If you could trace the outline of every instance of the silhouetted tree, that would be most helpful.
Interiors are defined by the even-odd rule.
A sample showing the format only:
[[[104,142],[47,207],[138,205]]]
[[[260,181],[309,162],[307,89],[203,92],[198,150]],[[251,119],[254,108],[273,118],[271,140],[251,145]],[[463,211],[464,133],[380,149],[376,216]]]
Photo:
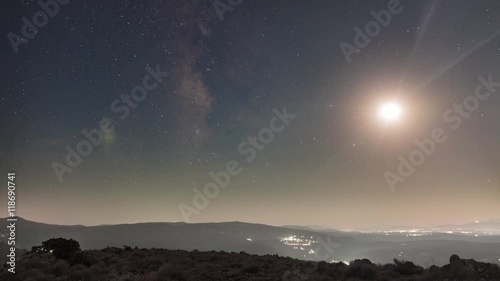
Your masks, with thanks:
[[[81,250],[79,243],[75,240],[71,239],[57,238],[52,238],[48,240],[43,242],[41,246],[36,246],[32,247],[32,252],[41,253],[51,253],[58,259],[63,259],[68,260],[71,254]]]

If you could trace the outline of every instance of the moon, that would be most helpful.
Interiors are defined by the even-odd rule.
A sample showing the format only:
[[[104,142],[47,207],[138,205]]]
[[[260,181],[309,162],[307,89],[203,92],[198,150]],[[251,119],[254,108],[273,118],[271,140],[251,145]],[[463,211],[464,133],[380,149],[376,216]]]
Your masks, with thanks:
[[[402,109],[400,105],[394,102],[387,102],[380,107],[380,112],[379,110],[380,117],[384,120],[388,122],[394,122],[399,120],[402,114]]]

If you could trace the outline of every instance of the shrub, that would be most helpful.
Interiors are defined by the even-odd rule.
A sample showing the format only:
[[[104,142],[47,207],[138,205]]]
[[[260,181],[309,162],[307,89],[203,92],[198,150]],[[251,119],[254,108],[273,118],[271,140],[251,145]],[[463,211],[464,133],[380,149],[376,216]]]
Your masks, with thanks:
[[[180,270],[178,266],[174,266],[170,264],[164,264],[158,271],[156,276],[161,280],[170,279],[178,281],[183,281],[187,280],[185,273],[181,270]]]
[[[243,272],[251,274],[255,274],[259,272],[260,270],[259,266],[257,265],[251,265],[244,267],[242,270]]]
[[[88,256],[88,254],[89,253],[80,251],[80,252],[73,253],[71,254],[69,259],[68,260],[71,266],[78,264],[85,265],[83,266],[89,267],[97,261],[94,259],[91,260]],[[94,262],[91,261],[93,260]]]
[[[100,263],[92,265],[90,268],[90,270],[93,276],[96,276],[103,275],[108,272],[108,270],[106,266],[103,262],[100,262]]]
[[[415,274],[417,271],[418,267],[411,262],[407,261],[406,262],[397,260],[398,259],[394,259],[396,265],[395,270],[395,271],[401,275],[407,276]]]
[[[42,256],[36,255],[38,256],[34,256],[31,258],[23,261],[23,267],[32,269],[36,269],[47,270],[50,266],[51,261],[46,259],[43,259],[43,256]],[[52,258],[52,259],[54,258],[49,255],[46,255]]]
[[[67,261],[63,260],[57,260],[52,267],[52,273],[59,277],[66,275],[69,271],[70,267],[70,265]]]
[[[151,256],[146,258],[142,261],[142,262],[145,268],[146,268],[153,271],[157,271],[164,262],[164,261],[161,257],[155,256]]]
[[[37,253],[51,253],[58,259],[63,259],[68,260],[71,254],[81,250],[79,243],[75,240],[71,239],[57,238],[53,238],[43,242],[41,246],[36,246],[32,247],[32,252]]]
[[[326,271],[328,267],[330,265],[325,262],[325,261],[321,261],[317,263],[317,270],[315,270],[319,273],[327,272]]]
[[[230,263],[230,267],[233,268],[241,268],[244,266],[238,261],[233,261]]]
[[[70,272],[68,280],[74,280],[87,281],[91,280],[91,271],[81,264],[74,265],[76,266],[71,267],[71,272]]]
[[[367,264],[366,262],[355,262],[348,267],[345,273],[346,277],[351,278],[355,278],[369,280],[375,280],[375,279],[377,275],[376,269],[374,265]]]

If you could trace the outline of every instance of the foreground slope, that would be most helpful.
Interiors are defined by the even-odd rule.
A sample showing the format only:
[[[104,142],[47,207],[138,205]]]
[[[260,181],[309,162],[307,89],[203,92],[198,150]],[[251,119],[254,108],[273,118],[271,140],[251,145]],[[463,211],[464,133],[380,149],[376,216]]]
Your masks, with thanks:
[[[433,266],[427,269],[417,266],[410,262],[397,261],[393,264],[377,265],[366,259],[353,261],[349,266],[342,263],[309,262],[272,255],[257,256],[244,253],[208,252],[155,249],[133,249],[128,246],[124,249],[112,247],[100,250],[89,250],[77,252],[67,259],[57,259],[50,253],[30,253],[23,255],[16,267],[17,274],[8,273],[5,267],[0,269],[0,280],[24,281],[81,280],[89,281],[106,280],[150,281],[171,280],[205,280],[281,280],[285,281],[302,280],[387,280],[489,280],[500,280],[500,270],[498,265],[461,259],[455,255],[450,258],[450,264],[440,267]]]

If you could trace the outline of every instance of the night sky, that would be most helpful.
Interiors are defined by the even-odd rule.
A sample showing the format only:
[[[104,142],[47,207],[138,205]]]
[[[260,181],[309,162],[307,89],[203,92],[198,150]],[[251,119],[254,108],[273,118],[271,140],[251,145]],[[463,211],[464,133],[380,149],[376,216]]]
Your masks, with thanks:
[[[8,33],[22,36],[23,16],[30,21],[41,8],[36,1],[2,1],[1,6],[1,105],[0,172],[17,172],[17,213],[27,219],[48,223],[94,225],[154,221],[184,221],[179,205],[193,206],[194,188],[203,192],[205,185],[214,181],[208,173],[225,170],[229,161],[237,161],[241,170],[215,198],[208,198],[209,205],[188,218],[190,222],[244,221],[276,225],[317,225],[345,229],[401,225],[425,226],[497,219],[500,213],[500,83],[490,82],[491,95],[483,100],[473,98],[478,85],[484,98],[489,89],[478,77],[500,82],[500,2],[492,0],[402,1],[388,24],[362,48],[356,47],[348,62],[340,46],[343,42],[355,47],[355,26],[365,32],[365,26],[374,19],[371,11],[387,10],[389,1],[351,1],[245,0],[233,7],[221,0],[218,7],[231,7],[220,18],[212,1],[182,1],[160,0],[134,1],[60,1],[58,12],[31,38],[24,38],[14,51]],[[414,141],[432,138],[433,131],[442,129],[446,137],[403,182],[398,182],[391,189],[386,177],[388,171],[398,176],[399,155],[406,159],[417,147]],[[269,143],[255,149],[255,159],[238,152],[238,146],[260,132],[283,109],[297,117],[290,119]],[[67,146],[73,149],[88,138],[82,133],[107,124],[115,129],[103,132],[101,142],[72,169],[66,161]],[[381,119],[380,105],[395,101],[403,113],[395,122]],[[130,102],[130,92],[141,88],[146,76],[151,89],[137,101]],[[446,112],[468,99],[473,112]],[[54,170],[54,162],[67,167],[60,181]],[[0,203],[5,206],[6,185]]]

